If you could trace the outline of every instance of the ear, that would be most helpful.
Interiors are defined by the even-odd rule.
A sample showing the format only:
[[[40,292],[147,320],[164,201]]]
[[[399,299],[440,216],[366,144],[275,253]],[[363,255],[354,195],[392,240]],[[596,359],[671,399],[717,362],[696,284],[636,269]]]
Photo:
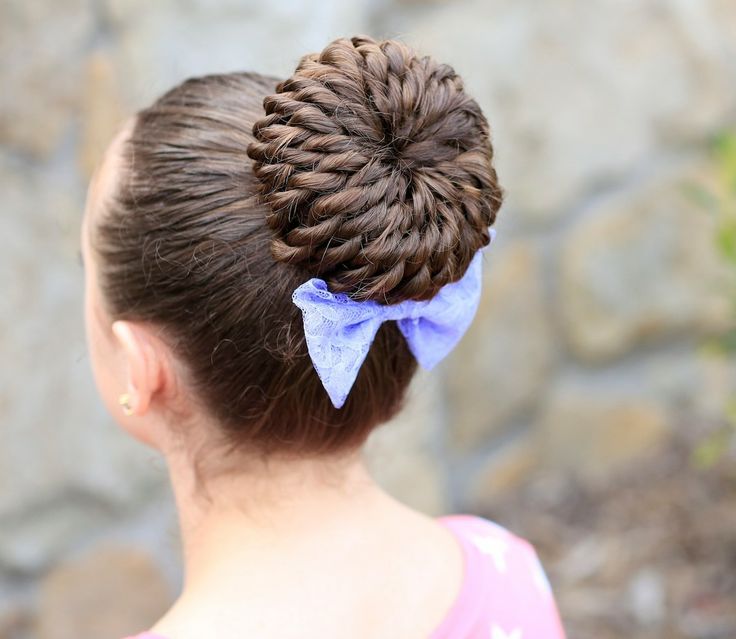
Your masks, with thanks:
[[[130,396],[130,404],[134,416],[144,415],[149,408],[152,396],[161,387],[162,375],[161,359],[150,339],[145,328],[123,320],[117,320],[112,325],[112,331],[120,344],[126,370],[127,385],[127,392]]]

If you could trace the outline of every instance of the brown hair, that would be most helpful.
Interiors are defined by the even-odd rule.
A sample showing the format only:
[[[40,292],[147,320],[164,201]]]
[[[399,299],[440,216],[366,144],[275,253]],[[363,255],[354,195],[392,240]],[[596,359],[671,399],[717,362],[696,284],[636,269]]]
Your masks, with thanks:
[[[338,410],[331,403],[308,357],[300,311],[291,301],[292,290],[314,275],[323,278],[333,292],[344,292],[358,300],[372,299],[384,303],[431,298],[442,285],[460,279],[477,250],[490,242],[488,230],[503,199],[492,160],[488,123],[477,103],[465,93],[461,79],[450,66],[417,55],[401,42],[363,36],[333,40],[321,53],[303,56],[292,76],[284,81],[248,71],[187,79],[140,112],[123,149],[121,179],[89,239],[96,251],[103,302],[110,317],[148,323],[156,328],[182,364],[192,396],[217,420],[231,443],[264,454],[307,456],[344,452],[362,444],[372,429],[398,412],[417,365],[394,321],[382,324],[344,406]]]

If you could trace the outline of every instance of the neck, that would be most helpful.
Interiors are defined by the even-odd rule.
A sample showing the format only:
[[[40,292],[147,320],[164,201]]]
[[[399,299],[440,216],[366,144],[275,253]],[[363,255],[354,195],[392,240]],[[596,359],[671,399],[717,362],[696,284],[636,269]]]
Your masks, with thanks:
[[[362,453],[358,452],[340,458],[240,463],[238,472],[208,476],[203,484],[198,481],[190,460],[183,454],[173,453],[166,456],[179,515],[185,575],[183,597],[190,593],[220,591],[228,582],[242,591],[255,574],[267,574],[296,559],[323,555],[326,544],[334,553],[348,553],[371,535],[376,536],[378,526],[385,525],[407,508],[380,488],[368,472]]]
[[[237,471],[215,475],[200,468],[204,483],[196,480],[198,474],[186,452],[165,452],[180,519],[185,576],[183,591],[168,612],[150,630],[162,637],[236,636],[265,634],[263,627],[278,635],[282,624],[292,622],[284,617],[284,610],[316,628],[322,623],[323,612],[307,595],[312,591],[330,599],[337,610],[359,610],[386,590],[385,577],[376,567],[404,563],[403,571],[415,575],[418,569],[424,570],[436,555],[441,574],[448,562],[435,550],[452,542],[452,554],[457,555],[456,541],[426,516],[388,495],[370,476],[361,450],[339,458],[261,463],[237,461]],[[334,587],[340,583],[354,584],[347,588]]]

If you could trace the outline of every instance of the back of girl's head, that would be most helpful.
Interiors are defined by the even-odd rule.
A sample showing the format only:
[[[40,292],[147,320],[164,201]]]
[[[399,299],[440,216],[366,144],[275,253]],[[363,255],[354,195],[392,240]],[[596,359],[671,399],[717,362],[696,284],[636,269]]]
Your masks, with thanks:
[[[266,455],[311,456],[346,452],[361,445],[374,427],[390,418],[400,409],[417,364],[395,322],[382,323],[343,408],[335,409],[315,372],[307,350],[300,311],[291,300],[292,291],[311,277],[321,277],[331,291],[384,304],[431,298],[444,285],[461,278],[477,250],[490,242],[488,230],[503,199],[495,171],[488,124],[477,103],[465,93],[461,79],[450,66],[417,55],[401,42],[361,37],[334,40],[320,53],[303,56],[292,76],[285,81],[251,72],[211,75],[187,80],[138,113],[131,134],[123,147],[121,176],[116,191],[96,220],[89,239],[96,254],[102,299],[109,317],[143,322],[156,328],[186,372],[184,381],[193,399],[219,424],[231,445]]]

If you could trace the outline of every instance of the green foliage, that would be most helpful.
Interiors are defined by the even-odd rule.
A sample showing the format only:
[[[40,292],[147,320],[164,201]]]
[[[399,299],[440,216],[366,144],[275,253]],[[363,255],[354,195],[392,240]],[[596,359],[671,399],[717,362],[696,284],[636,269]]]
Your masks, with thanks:
[[[725,424],[711,433],[700,441],[693,451],[692,460],[695,466],[701,469],[706,469],[711,467],[717,463],[723,456],[728,449],[736,435],[736,400],[731,399],[725,407]]]
[[[713,186],[689,185],[686,192],[699,207],[715,217],[716,227],[714,242],[719,255],[732,269],[736,283],[736,130],[723,132],[713,140],[710,150],[713,163],[715,181]],[[693,451],[693,463],[700,468],[709,468],[719,461],[736,437],[736,398],[730,400],[724,408],[724,425],[702,440]],[[723,357],[732,357],[736,351],[736,326],[723,335],[707,341],[703,346],[703,352]],[[734,316],[736,325],[736,285],[730,296],[734,305]]]

